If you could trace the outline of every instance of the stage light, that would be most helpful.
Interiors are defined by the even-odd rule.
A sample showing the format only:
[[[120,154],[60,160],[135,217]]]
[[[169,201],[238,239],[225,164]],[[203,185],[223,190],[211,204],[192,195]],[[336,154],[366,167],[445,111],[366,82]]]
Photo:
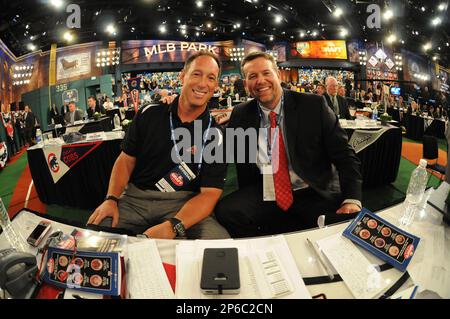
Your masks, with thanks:
[[[28,44],[27,48],[31,51],[35,51],[36,50],[36,46],[34,44],[30,43],[31,44]]]
[[[383,15],[383,16],[386,20],[390,20],[393,16],[394,15],[392,10],[391,9],[387,9]]]
[[[395,34],[391,34],[387,37],[387,41],[388,43],[392,43],[396,41],[397,39],[397,38]]]
[[[348,34],[348,30],[344,28],[342,28],[340,32],[341,37],[346,37]]]
[[[62,0],[52,0],[50,1],[51,5],[52,5],[57,8],[60,8],[63,4]]]
[[[64,37],[65,40],[69,42],[71,42],[73,39],[73,35],[69,32],[65,32],[63,37]]]
[[[441,24],[442,20],[438,17],[437,17],[432,20],[432,24],[433,26],[437,26],[437,25]]]
[[[338,7],[337,7],[334,12],[333,15],[336,17],[338,17],[342,15],[343,13],[342,9]]]
[[[106,28],[106,30],[105,31],[110,34],[112,35],[116,33],[116,30],[113,24],[109,24]]]
[[[281,15],[276,15],[275,18],[275,23],[279,24],[280,23],[282,22],[283,18]]]
[[[198,8],[204,7],[203,6],[203,1],[198,0],[197,2],[196,0],[196,4]]]

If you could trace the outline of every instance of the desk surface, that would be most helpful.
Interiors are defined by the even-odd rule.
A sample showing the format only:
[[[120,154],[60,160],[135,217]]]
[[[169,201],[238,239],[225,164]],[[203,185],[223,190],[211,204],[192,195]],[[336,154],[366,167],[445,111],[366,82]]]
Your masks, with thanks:
[[[408,268],[409,272],[415,283],[424,289],[435,290],[444,298],[450,298],[450,228],[442,223],[442,215],[435,209],[428,204],[425,210],[418,216],[409,231],[420,237],[421,241],[415,255]],[[306,237],[314,241],[343,231],[349,223],[343,223],[323,228],[284,234],[297,266],[303,278],[308,278],[326,276],[326,272],[315,258],[313,253],[307,245]],[[312,296],[323,293],[329,298],[354,298],[343,281],[311,285],[306,285]],[[42,218],[24,210],[12,221],[25,239],[34,227]],[[156,240],[157,246],[163,262],[175,265],[175,248],[179,240]],[[402,205],[400,204],[379,212],[380,216],[392,223],[397,224],[398,219],[402,212]],[[393,268],[383,272],[383,276],[389,281],[389,288],[404,274]],[[69,233],[73,230],[73,226],[53,222],[53,230],[60,229]],[[382,265],[384,262],[362,249],[361,250],[370,262],[376,265]],[[430,267],[442,267],[441,277],[435,278],[436,272],[431,271]],[[7,244],[2,234],[0,238],[0,249],[6,248]],[[128,237],[128,243],[146,239],[139,239],[132,237]],[[443,235],[440,242],[435,238],[436,232]],[[432,251],[437,247],[443,248],[440,254]],[[29,246],[30,253],[35,253],[35,249]],[[404,285],[412,284],[411,278]]]

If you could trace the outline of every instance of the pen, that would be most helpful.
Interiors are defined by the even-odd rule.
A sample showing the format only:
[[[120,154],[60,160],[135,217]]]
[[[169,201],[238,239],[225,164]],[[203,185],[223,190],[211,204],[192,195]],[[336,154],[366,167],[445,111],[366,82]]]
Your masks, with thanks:
[[[327,273],[330,280],[332,280],[334,279],[334,275],[327,265],[325,261],[323,260],[320,252],[318,249],[312,242],[308,237],[306,240],[311,247],[315,253],[319,261]]]
[[[72,297],[75,299],[86,299],[88,298],[80,297],[82,296],[76,294],[72,294]]]

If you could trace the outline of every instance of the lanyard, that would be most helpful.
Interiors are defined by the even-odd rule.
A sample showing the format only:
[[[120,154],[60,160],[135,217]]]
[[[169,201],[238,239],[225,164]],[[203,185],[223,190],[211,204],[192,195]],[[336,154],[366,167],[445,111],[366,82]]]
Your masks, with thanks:
[[[265,128],[267,128],[267,133],[266,137],[267,141],[267,151],[268,157],[270,162],[272,162],[271,156],[272,154],[272,150],[274,147],[278,132],[280,128],[280,124],[282,116],[282,113],[284,105],[284,95],[282,95],[281,100],[281,102],[280,113],[276,122],[276,126],[274,134],[273,133],[272,143],[270,143],[269,136],[269,132],[271,132],[270,121],[270,112],[269,115],[269,121],[270,122],[266,123],[265,117],[260,105],[260,103],[258,108],[260,117],[261,119],[265,124]]]
[[[205,134],[203,140],[200,156],[200,160],[198,166],[197,177],[200,173],[200,171],[202,163],[204,147],[205,147],[212,121],[211,115],[209,112],[209,123]],[[173,123],[172,112],[170,112],[170,121],[171,135],[171,139],[174,145],[177,156],[181,163],[183,161],[182,160],[179,155],[179,150],[175,140],[174,128]]]

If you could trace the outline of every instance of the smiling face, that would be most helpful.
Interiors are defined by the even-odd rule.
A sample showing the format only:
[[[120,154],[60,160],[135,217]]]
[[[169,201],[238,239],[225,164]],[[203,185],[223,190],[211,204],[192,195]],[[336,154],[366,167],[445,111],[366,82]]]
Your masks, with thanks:
[[[202,107],[206,105],[214,93],[215,88],[218,86],[219,67],[216,61],[212,57],[204,55],[206,56],[200,56],[191,62],[188,68],[180,73],[180,78],[183,85],[180,97],[180,100],[188,106],[193,107]]]
[[[274,109],[278,103],[282,95],[281,79],[279,70],[275,69],[271,61],[263,57],[259,57],[247,62],[243,67],[243,72],[245,76],[245,80],[244,83],[251,96],[255,98],[265,107],[270,109]]]

